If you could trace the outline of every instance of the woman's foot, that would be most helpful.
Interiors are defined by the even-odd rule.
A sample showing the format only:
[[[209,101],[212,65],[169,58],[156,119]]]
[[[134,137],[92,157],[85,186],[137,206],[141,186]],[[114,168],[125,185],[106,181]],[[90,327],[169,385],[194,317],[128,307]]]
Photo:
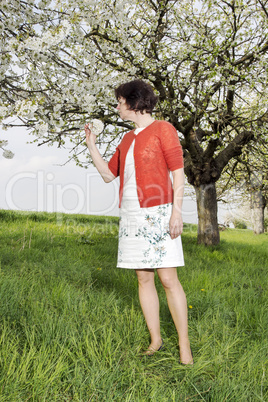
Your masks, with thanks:
[[[180,364],[185,365],[193,365],[194,363],[193,356],[191,348],[186,348],[188,349],[180,349]]]
[[[162,350],[164,346],[163,339],[161,339],[161,343],[156,345],[155,345],[151,343],[147,350],[143,352],[143,355],[146,356],[153,356],[155,352]]]

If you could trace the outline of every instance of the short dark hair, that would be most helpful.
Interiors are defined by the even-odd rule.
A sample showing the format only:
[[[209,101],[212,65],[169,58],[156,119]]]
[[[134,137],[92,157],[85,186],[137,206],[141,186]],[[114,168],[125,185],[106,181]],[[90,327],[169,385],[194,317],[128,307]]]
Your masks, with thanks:
[[[126,103],[130,110],[138,111],[142,112],[144,111],[151,114],[158,100],[158,96],[155,95],[153,88],[149,84],[144,81],[139,79],[135,79],[135,80],[122,84],[115,89],[115,95],[118,101],[120,97],[126,99]]]

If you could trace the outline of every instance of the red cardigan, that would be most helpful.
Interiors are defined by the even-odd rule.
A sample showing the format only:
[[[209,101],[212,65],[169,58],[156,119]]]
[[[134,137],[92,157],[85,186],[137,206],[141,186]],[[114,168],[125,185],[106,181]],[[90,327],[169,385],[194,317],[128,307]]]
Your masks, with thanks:
[[[183,154],[182,150],[176,129],[169,123],[165,121],[158,121],[156,120],[142,131],[136,136],[133,129],[125,135],[108,164],[110,170],[115,177],[120,176],[119,203],[119,208],[121,204],[124,180],[124,171],[126,156],[130,146],[134,139],[136,139],[134,147],[134,155],[136,174],[137,192],[139,201],[142,208],[154,206],[173,202],[173,193],[172,184],[169,172],[183,168]]]

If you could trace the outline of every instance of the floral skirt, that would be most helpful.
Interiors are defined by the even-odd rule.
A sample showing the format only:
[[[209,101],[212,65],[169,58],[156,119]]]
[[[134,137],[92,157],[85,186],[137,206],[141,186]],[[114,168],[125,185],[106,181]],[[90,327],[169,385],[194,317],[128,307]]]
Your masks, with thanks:
[[[169,221],[172,209],[172,204],[165,204],[153,207],[145,208],[141,208],[135,204],[134,207],[132,201],[123,202],[120,211],[119,238],[117,267],[131,269],[146,269],[175,267],[180,266],[184,266],[184,261],[182,245],[180,236],[172,240],[169,233]]]

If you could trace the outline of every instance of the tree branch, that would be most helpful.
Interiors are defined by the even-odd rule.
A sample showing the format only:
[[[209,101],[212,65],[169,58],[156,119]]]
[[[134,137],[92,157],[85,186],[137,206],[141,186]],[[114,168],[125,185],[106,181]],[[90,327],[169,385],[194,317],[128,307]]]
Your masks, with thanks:
[[[238,66],[245,63],[247,61],[249,62],[248,65],[252,63],[252,62],[258,58],[256,57],[262,54],[262,53],[266,53],[268,50],[268,40],[260,49],[256,56],[256,52],[252,52],[246,55],[245,55],[238,60],[233,62],[232,63],[233,66]]]
[[[261,6],[263,10],[267,17],[268,19],[268,13],[267,9],[266,9],[264,4],[261,0],[257,0],[258,2]]]
[[[222,171],[229,161],[231,159],[236,156],[240,155],[242,151],[244,146],[250,142],[254,137],[254,135],[252,131],[244,130],[244,131],[236,135],[236,137],[229,143],[225,149],[221,151],[215,159],[215,164],[217,168],[219,174],[219,176]]]

